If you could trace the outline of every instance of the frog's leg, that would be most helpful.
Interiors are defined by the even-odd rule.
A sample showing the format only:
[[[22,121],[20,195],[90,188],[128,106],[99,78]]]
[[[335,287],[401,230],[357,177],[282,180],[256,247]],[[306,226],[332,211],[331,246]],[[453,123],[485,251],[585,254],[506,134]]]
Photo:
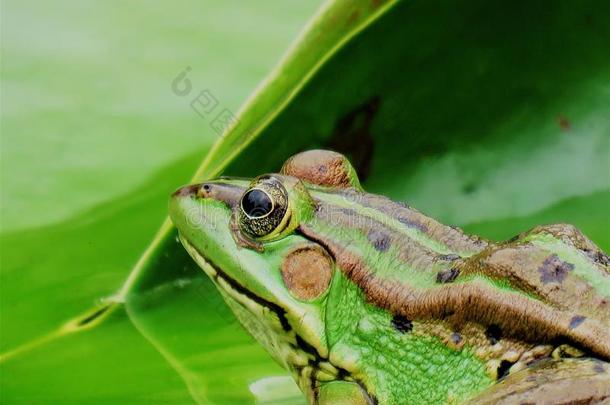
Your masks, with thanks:
[[[319,405],[372,405],[374,402],[364,390],[356,382],[340,381],[332,381],[321,385],[319,389],[318,402]]]
[[[572,225],[555,224],[536,227],[504,243],[493,245],[479,254],[471,257],[461,263],[460,269],[462,277],[468,274],[483,274],[499,280],[509,280],[512,286],[551,304],[555,308],[573,313],[569,328],[575,328],[588,318],[598,319],[605,327],[610,329],[610,258],[576,228]]]
[[[564,359],[542,361],[530,367],[511,374],[479,395],[469,401],[473,404],[554,404],[558,403],[567,404],[582,404],[605,403],[610,400],[610,364],[594,359]]]

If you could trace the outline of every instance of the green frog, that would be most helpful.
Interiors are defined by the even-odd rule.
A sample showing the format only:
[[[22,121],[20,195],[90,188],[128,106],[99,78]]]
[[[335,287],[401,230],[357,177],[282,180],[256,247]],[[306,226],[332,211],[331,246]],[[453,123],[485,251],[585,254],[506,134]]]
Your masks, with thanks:
[[[550,403],[595,403],[610,399],[610,258],[575,227],[563,224],[539,226],[500,244],[467,234],[455,226],[446,226],[407,205],[364,191],[351,164],[342,154],[315,149],[295,155],[286,162],[279,173],[261,175],[252,180],[222,177],[216,180],[180,188],[171,197],[169,211],[185,249],[211,279],[241,323],[283,368],[289,371],[311,404]]]

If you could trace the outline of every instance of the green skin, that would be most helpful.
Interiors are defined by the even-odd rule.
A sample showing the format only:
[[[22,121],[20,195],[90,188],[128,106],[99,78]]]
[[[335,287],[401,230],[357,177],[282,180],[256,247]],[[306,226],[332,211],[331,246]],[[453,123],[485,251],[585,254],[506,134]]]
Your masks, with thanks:
[[[170,199],[170,216],[179,231],[183,245],[214,283],[241,323],[294,378],[311,403],[331,404],[344,403],[445,403],[482,402],[503,397],[506,386],[518,387],[524,373],[543,373],[540,382],[518,390],[529,400],[548,379],[545,369],[534,371],[542,359],[569,370],[570,377],[552,386],[570,393],[569,381],[597,388],[580,395],[595,397],[609,385],[607,361],[610,357],[610,276],[608,256],[568,224],[539,227],[499,244],[466,235],[455,227],[447,227],[413,209],[362,190],[352,167],[343,156],[327,151],[314,151],[294,156],[279,173],[250,181],[226,178],[179,189]],[[262,188],[274,203],[268,216],[248,215],[241,198],[250,188]],[[289,283],[287,260],[292,257],[297,276]],[[299,277],[299,265],[311,270],[304,279]]]

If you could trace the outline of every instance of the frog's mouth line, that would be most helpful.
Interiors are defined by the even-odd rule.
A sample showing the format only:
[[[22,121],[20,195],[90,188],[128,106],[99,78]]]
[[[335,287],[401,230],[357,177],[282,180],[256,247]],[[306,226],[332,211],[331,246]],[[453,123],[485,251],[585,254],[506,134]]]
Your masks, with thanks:
[[[180,233],[180,238],[183,244],[191,254],[196,255],[200,260],[198,261],[206,274],[214,280],[220,278],[230,286],[233,290],[259,305],[267,308],[276,315],[284,331],[287,332],[291,331],[292,329],[286,316],[286,312],[282,307],[255,294],[250,291],[234,279],[226,274],[222,269],[211,260],[200,252],[189,240]]]
[[[180,239],[188,252],[198,258],[197,262],[202,265],[203,271],[219,286],[218,279],[221,279],[237,293],[256,303],[261,306],[266,308],[276,315],[285,333],[294,332],[295,336],[295,343],[293,345],[295,350],[300,350],[312,356],[314,358],[309,360],[307,366],[313,368],[309,378],[309,382],[316,404],[318,396],[317,377],[318,373],[321,369],[320,364],[324,362],[329,364],[337,370],[336,381],[346,380],[356,382],[367,396],[369,404],[377,404],[378,402],[374,395],[369,392],[363,382],[353,377],[349,371],[333,364],[326,358],[320,355],[316,348],[303,339],[292,327],[286,315],[286,311],[282,307],[259,296],[251,292],[234,279],[228,275],[216,264],[202,253],[185,237],[181,234],[179,234]],[[295,367],[296,370],[300,375],[305,367]]]

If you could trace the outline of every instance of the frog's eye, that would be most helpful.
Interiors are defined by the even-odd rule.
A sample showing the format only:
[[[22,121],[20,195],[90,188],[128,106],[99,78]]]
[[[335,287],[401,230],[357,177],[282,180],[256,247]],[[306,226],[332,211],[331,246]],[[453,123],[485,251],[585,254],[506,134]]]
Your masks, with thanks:
[[[263,190],[255,188],[247,191],[243,196],[241,200],[241,209],[246,216],[251,219],[259,219],[268,215],[273,211],[274,205],[272,198]]]
[[[240,230],[246,235],[255,239],[270,239],[280,233],[287,225],[288,197],[286,190],[278,180],[269,176],[265,176],[255,180],[253,184],[242,196],[240,202],[238,216],[238,222]]]

